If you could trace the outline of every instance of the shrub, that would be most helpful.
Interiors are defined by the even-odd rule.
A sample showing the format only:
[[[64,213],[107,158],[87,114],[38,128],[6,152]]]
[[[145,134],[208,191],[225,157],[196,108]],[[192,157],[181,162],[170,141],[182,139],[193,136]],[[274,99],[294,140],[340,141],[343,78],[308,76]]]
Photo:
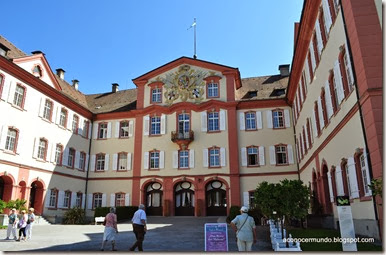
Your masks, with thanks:
[[[226,221],[229,224],[236,216],[240,214],[240,206],[231,206],[229,216],[227,216]]]
[[[261,225],[261,219],[263,216],[263,215],[260,209],[256,207],[257,208],[253,208],[248,211],[248,215],[254,218],[255,224],[257,225]]]
[[[25,205],[27,201],[23,199],[18,199],[14,200],[9,200],[6,205],[7,210],[8,209],[12,209],[15,208],[19,213],[22,210],[27,210],[26,206]]]
[[[3,213],[3,210],[7,208],[6,206],[7,204],[5,201],[1,200],[0,201],[0,213]]]
[[[76,207],[72,208],[65,212],[63,220],[63,224],[83,224],[85,223],[84,218],[85,217],[84,210],[80,208]]]

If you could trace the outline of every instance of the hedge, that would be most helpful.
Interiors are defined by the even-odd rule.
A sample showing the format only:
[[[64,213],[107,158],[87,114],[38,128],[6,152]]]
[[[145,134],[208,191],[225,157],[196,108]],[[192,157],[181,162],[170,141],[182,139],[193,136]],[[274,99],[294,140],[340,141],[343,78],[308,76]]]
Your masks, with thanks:
[[[116,207],[117,220],[119,221],[124,220],[131,220],[136,210],[137,211],[138,210],[138,206],[124,206],[120,207]],[[95,208],[94,217],[103,217],[107,215],[110,211],[110,207],[97,207],[99,208]]]

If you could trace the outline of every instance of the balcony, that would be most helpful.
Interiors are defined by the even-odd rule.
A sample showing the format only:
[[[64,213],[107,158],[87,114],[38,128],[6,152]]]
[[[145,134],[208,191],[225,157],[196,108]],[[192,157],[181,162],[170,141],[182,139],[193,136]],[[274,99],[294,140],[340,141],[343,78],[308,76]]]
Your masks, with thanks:
[[[194,139],[194,132],[192,131],[184,132],[172,131],[171,134],[171,141],[178,144],[180,147],[181,148],[187,148],[190,142],[192,142]]]

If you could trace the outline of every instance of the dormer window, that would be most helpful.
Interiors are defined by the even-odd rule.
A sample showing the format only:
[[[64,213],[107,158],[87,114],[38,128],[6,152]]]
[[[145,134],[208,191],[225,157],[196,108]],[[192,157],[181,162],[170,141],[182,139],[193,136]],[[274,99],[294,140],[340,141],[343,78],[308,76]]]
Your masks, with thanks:
[[[36,65],[33,69],[32,71],[33,75],[39,78],[42,77],[42,70],[40,66],[38,65]]]
[[[2,44],[0,42],[0,56],[6,57],[7,53],[9,50],[9,48],[8,48]]]
[[[205,78],[204,80],[206,81],[206,94],[208,99],[213,98],[219,98],[220,96],[220,90],[219,92],[220,86],[220,81],[221,77],[217,76],[213,75],[215,76],[210,76]]]

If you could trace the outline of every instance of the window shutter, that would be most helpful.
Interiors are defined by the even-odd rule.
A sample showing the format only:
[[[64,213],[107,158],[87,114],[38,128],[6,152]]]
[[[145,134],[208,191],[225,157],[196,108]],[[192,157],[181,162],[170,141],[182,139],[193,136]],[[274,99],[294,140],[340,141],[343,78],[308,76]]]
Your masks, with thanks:
[[[8,82],[8,81],[4,76],[3,87],[1,95],[1,99],[5,101],[7,100],[9,92],[10,87],[10,83],[12,82]]]
[[[227,128],[225,128],[226,126],[226,111],[224,110],[220,110],[219,116],[220,118],[220,130],[223,131]]]
[[[326,80],[324,88],[325,88],[325,96],[326,104],[326,108],[328,119],[330,119],[333,114],[333,110],[331,98],[331,94],[329,84],[330,83]]]
[[[84,122],[83,118],[79,118],[78,130],[78,134],[81,135],[83,134],[83,123],[84,125],[83,121]]]
[[[39,112],[38,116],[40,117],[44,117],[43,116],[45,105],[45,97],[41,97],[40,100]]]
[[[105,161],[104,170],[107,171],[109,170],[109,154],[105,154]]]
[[[334,196],[333,191],[332,180],[331,173],[329,172],[327,172],[328,179],[328,183],[330,198],[330,202],[334,202]]]
[[[342,81],[342,78],[340,70],[340,65],[338,60],[336,60],[334,64],[334,70],[333,68],[334,76],[335,83],[337,87],[338,100],[339,104],[341,103],[344,98],[344,93]]]
[[[302,87],[300,81],[298,85],[299,87],[299,98],[301,103],[305,102],[304,101],[304,99]]]
[[[276,157],[275,146],[271,146],[269,147],[270,151],[270,164],[272,165],[276,165]]]
[[[76,205],[76,198],[77,194],[75,192],[71,192],[71,203],[70,208],[74,208]]]
[[[176,169],[178,168],[178,160],[179,162],[178,157],[178,151],[173,151],[173,168]]]
[[[69,148],[67,146],[65,149],[64,147],[62,158],[62,165],[64,166],[68,166],[67,162],[68,163]]]
[[[66,128],[69,130],[72,130],[72,126],[73,114],[68,108],[67,110],[67,124]]]
[[[347,66],[348,70],[348,81],[349,85],[355,84],[354,83],[354,78],[353,74],[351,61],[350,56],[347,45],[347,43],[346,41],[345,47],[345,51],[346,59],[348,67]]]
[[[92,125],[90,121],[89,125],[88,136],[89,139],[91,139],[91,134],[93,125]],[[96,139],[96,135],[95,138],[93,139]]]
[[[117,170],[118,160],[118,154],[113,154],[113,164],[112,162],[113,166],[112,164],[112,170],[115,170],[113,171]]]
[[[79,163],[80,155],[80,151],[76,151],[75,154],[75,163],[74,164],[76,165],[73,167],[79,169]]]
[[[287,146],[288,158],[289,164],[294,164],[293,149],[291,144],[288,144]]]
[[[284,113],[285,127],[288,128],[290,127],[290,116],[289,111],[290,110],[286,109],[285,108]]]
[[[108,122],[107,127],[107,138],[111,138],[112,132],[112,123],[110,122]]]
[[[10,82],[9,92],[8,95],[8,99],[7,101],[12,104],[13,104],[14,94],[15,94],[16,84],[15,82]]]
[[[370,184],[370,179],[368,163],[368,159],[366,151],[366,148],[364,148],[363,151],[364,160],[366,171],[367,179],[367,183],[363,185],[370,185],[371,183]],[[365,193],[365,196],[371,196],[372,194],[372,192],[370,188],[368,189],[368,193]]]
[[[63,208],[64,204],[63,206],[64,202],[64,191],[60,190],[58,193],[58,197],[57,206],[59,208]]]
[[[241,165],[243,166],[247,166],[247,151],[246,147],[242,147],[241,150]]]
[[[127,170],[131,170],[132,155],[133,154],[129,153],[127,155]]]
[[[120,127],[120,123],[121,122],[117,121],[115,123],[115,131],[114,136],[115,138],[119,138]]]
[[[46,192],[45,201],[45,206],[46,208],[50,207],[49,204],[50,200],[50,196],[51,190],[47,190]]]
[[[129,121],[129,137],[132,137],[133,135],[133,121]]]
[[[323,110],[321,101],[321,97],[319,95],[317,103],[318,106],[319,120],[320,129],[322,130],[324,127],[324,123],[325,125],[323,115]]]
[[[301,148],[300,146],[301,150],[301,153],[303,157],[305,153],[305,150],[304,145],[302,132],[300,132],[299,136]]]
[[[244,112],[240,112],[239,115],[239,124],[240,130],[245,130],[245,114]]]
[[[338,166],[340,165],[336,166],[335,176],[336,176],[335,180],[336,180],[337,195],[339,196],[343,196],[344,195],[344,191],[342,175],[342,171],[340,166]]]
[[[306,147],[306,149],[309,149],[310,146],[308,138],[308,134],[307,125],[302,126],[304,127],[305,133]]]
[[[5,149],[6,139],[8,131],[8,126],[4,125],[1,127],[0,140],[0,149]]]
[[[266,113],[267,120],[267,124],[268,128],[273,128],[272,119],[272,112],[271,110],[267,110]]]
[[[225,148],[221,147],[223,148],[220,148],[220,157],[221,157],[220,161],[221,161],[220,163],[222,167],[225,167],[226,165],[226,152]]]
[[[111,194],[110,195],[110,207],[115,207],[115,193]]]
[[[256,111],[256,115],[257,129],[261,129],[263,128],[262,121],[262,116],[261,111]]]
[[[309,70],[309,67],[307,59],[305,62],[305,65],[304,70],[305,68],[306,85],[309,85],[311,81]]]
[[[317,48],[319,56],[321,56],[321,54],[323,47],[323,43],[321,33],[319,21],[317,18],[316,22],[315,27],[317,43]]]
[[[260,166],[265,165],[265,153],[264,149],[265,150],[264,146],[259,146],[259,150],[258,148],[259,154],[259,164]]]
[[[160,129],[162,130],[160,130],[161,134],[166,134],[166,116],[167,115],[163,114],[161,116],[161,125]]]
[[[208,149],[203,149],[203,167],[208,167],[208,159],[209,155],[208,153]]]
[[[144,135],[148,136],[149,134],[149,123],[150,119],[149,115],[145,115],[147,116],[144,116],[143,120],[143,124],[144,128],[143,126],[144,130],[143,128]]]
[[[85,171],[88,171],[89,167],[88,169],[89,156],[90,155],[86,154],[85,165]]]
[[[102,196],[102,207],[106,207],[106,193],[103,193]]]
[[[33,156],[33,158],[37,158],[38,151],[39,139],[40,138],[36,137],[34,139],[33,152],[32,158]],[[4,147],[5,145],[5,140],[4,142]],[[6,130],[8,130],[7,128]]]
[[[318,135],[317,132],[316,121],[315,112],[313,108],[312,112],[312,116],[311,114],[312,118],[312,122],[311,120],[313,128],[313,134],[315,139]]]
[[[243,192],[243,205],[250,207],[249,206],[249,192]]]
[[[85,199],[86,195],[84,194],[82,194],[82,198],[81,207],[83,210],[85,207]]]
[[[332,20],[330,11],[329,7],[328,0],[322,0],[322,5],[324,17],[325,25],[327,30],[327,34],[329,33],[331,25],[332,25]]]
[[[298,139],[296,139],[296,142],[298,143],[295,144],[297,152],[297,161],[299,164],[300,160],[300,155],[299,148]]]
[[[314,71],[315,71],[316,66],[316,62],[314,53],[314,49],[313,45],[312,40],[311,40],[309,48],[310,48],[311,64],[313,72]]]
[[[89,170],[91,171],[95,171],[96,155],[91,155],[90,168]]]
[[[144,169],[147,170],[149,169],[149,152],[144,152]]]
[[[193,156],[195,156],[194,151],[195,150],[191,149],[189,151],[189,166],[190,168],[194,168],[195,157]]]
[[[93,207],[92,203],[93,205],[93,194],[88,194],[87,199],[88,200],[87,203],[87,209],[90,209],[90,211]]]
[[[159,167],[160,169],[164,169],[164,163],[165,155],[164,151],[160,151],[159,156],[160,157],[159,162]]]
[[[350,197],[353,198],[358,198],[359,196],[358,182],[357,179],[355,162],[353,157],[349,157],[347,162],[348,168],[348,172],[350,184]]]
[[[203,111],[205,112],[201,112],[201,131],[203,132],[207,132],[207,112]]]
[[[125,206],[130,206],[130,197],[129,193],[126,193],[125,196]]]
[[[94,123],[93,128],[94,128],[93,133],[93,139],[97,139],[98,137],[98,131],[99,123]]]

